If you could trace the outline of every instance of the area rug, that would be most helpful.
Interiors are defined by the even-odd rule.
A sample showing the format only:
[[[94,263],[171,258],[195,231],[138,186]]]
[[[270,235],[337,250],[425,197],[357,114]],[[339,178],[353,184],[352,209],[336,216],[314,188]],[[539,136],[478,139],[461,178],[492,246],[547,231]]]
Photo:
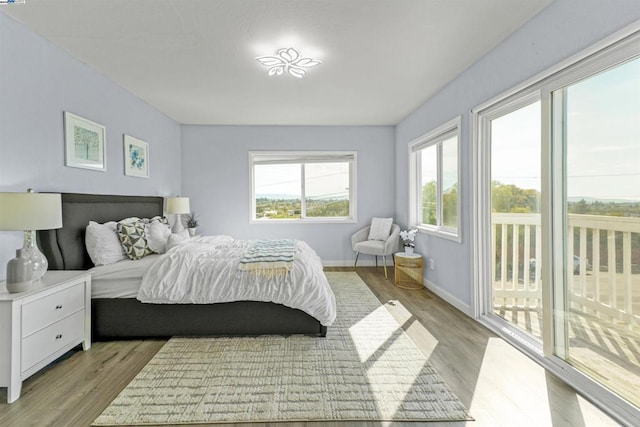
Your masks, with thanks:
[[[337,321],[330,327],[326,338],[298,336],[270,336],[239,338],[172,338],[164,346],[94,422],[94,426],[121,425],[312,421],[458,421],[471,419],[462,403],[451,391],[420,351],[357,274],[350,272],[326,272],[336,296],[338,312]]]

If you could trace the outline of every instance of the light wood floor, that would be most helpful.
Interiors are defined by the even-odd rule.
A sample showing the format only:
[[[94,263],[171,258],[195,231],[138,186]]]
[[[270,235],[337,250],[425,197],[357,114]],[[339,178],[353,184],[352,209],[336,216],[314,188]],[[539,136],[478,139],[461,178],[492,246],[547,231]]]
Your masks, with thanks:
[[[382,269],[358,267],[358,273],[426,355],[448,384],[466,406],[476,421],[465,423],[432,423],[428,426],[458,427],[463,426],[604,426],[617,424],[563,383],[482,326],[447,304],[427,290],[406,290],[395,287],[391,280],[385,280]],[[73,351],[49,367],[24,382],[20,399],[12,404],[0,403],[0,426],[88,426],[109,404],[164,344],[165,340],[138,340],[134,341],[96,342],[88,352]],[[415,426],[421,423],[344,422],[311,422],[307,423],[273,423],[269,426],[376,426],[380,425]],[[0,402],[6,402],[6,388],[0,388]],[[388,277],[394,277],[392,268]],[[330,269],[338,272],[345,269]],[[267,424],[249,424],[254,426]],[[235,426],[247,424],[229,424]]]

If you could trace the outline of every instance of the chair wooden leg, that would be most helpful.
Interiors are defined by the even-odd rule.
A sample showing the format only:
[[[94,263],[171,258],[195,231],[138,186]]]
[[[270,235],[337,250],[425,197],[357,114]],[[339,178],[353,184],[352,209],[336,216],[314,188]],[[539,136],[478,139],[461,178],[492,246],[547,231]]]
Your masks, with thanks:
[[[388,279],[387,270],[386,262],[386,258],[383,254],[383,261],[384,267],[385,279]]]
[[[354,271],[356,270],[357,260],[358,260],[359,252],[356,252],[356,256],[354,264]]]

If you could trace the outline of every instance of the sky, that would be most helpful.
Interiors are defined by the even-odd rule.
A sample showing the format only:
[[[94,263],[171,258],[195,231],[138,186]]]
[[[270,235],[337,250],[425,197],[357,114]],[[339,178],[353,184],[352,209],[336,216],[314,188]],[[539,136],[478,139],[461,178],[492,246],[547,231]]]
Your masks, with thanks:
[[[622,65],[571,85],[567,90],[567,192],[569,198],[581,197],[614,200],[640,200],[640,57]],[[492,179],[523,188],[540,190],[540,103],[538,102],[492,121]]]
[[[349,162],[340,163],[310,163],[305,165],[305,193],[307,197],[330,199],[344,199],[349,197]],[[300,197],[301,191],[301,164],[281,164],[279,165],[256,165],[254,170],[256,183],[255,192],[258,198],[262,195]]]

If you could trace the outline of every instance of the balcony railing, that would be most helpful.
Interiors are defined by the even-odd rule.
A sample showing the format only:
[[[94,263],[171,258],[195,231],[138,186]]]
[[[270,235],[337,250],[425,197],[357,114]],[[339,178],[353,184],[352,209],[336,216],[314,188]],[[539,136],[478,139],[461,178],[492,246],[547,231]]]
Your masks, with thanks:
[[[568,238],[573,240],[573,244],[567,244],[568,288],[567,296],[571,309],[619,324],[624,324],[629,330],[640,326],[640,218],[568,214]],[[525,310],[541,310],[541,256],[541,219],[540,214],[492,213],[492,242],[495,259],[493,266],[493,308],[509,308]]]

